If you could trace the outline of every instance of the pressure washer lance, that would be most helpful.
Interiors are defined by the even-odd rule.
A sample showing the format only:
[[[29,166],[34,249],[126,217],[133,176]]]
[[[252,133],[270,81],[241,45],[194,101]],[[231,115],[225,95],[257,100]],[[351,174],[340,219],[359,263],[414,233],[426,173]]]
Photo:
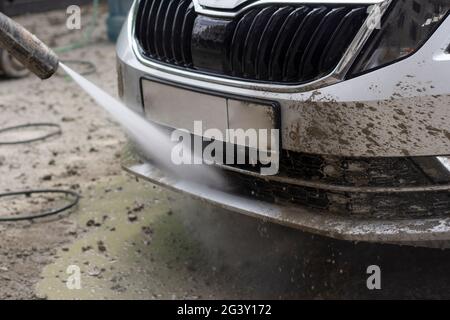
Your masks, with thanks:
[[[28,69],[42,79],[48,79],[57,71],[59,64],[59,59],[57,55],[34,35],[19,24],[0,12],[0,47],[7,51]]]

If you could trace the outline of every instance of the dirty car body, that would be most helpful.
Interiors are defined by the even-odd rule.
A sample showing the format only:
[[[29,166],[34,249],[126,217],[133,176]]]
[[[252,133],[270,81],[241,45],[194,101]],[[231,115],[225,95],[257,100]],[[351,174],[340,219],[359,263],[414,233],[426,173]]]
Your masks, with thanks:
[[[450,240],[450,60],[450,2],[443,0],[313,1],[137,0],[134,4],[118,42],[119,91],[122,99],[132,109],[168,129],[191,128],[193,119],[203,120],[219,128],[228,128],[233,122],[229,114],[238,113],[237,120],[252,112],[246,100],[276,105],[281,139],[279,174],[272,176],[263,176],[245,166],[219,166],[233,188],[223,188],[175,179],[148,159],[124,166],[128,171],[156,183],[231,210],[321,235],[347,240],[425,245]],[[261,120],[255,115],[254,122],[244,124],[258,127]]]

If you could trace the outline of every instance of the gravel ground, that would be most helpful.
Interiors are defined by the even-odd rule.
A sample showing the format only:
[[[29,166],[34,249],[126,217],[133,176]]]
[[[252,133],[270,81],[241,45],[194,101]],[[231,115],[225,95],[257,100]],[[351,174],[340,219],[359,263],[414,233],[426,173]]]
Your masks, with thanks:
[[[0,79],[0,128],[36,122],[51,122],[61,125],[63,131],[61,136],[51,138],[47,141],[24,145],[0,146],[0,191],[11,191],[48,188],[60,188],[81,192],[100,179],[120,175],[121,171],[118,162],[121,146],[125,140],[121,130],[71,81],[60,74],[47,81],[41,81],[33,76],[18,80]],[[0,298],[34,298],[34,285],[39,278],[42,267],[52,261],[57,253],[56,249],[65,243],[72,241],[77,234],[77,226],[68,217],[59,220],[36,223],[29,222],[0,225]],[[113,45],[105,39],[104,13],[92,38],[95,45],[62,55],[61,59],[80,59],[92,61],[97,66],[97,73],[89,77],[113,95],[116,91],[115,56]],[[57,11],[48,14],[31,15],[17,19],[53,47],[66,45],[81,38],[83,30],[69,32],[64,28],[65,12]],[[29,137],[32,132],[17,133],[13,136],[2,135],[3,139],[21,139]],[[29,212],[35,210],[18,199],[15,206]],[[12,207],[9,199],[0,203],[0,208]],[[13,209],[0,214],[13,213],[18,210]],[[86,17],[90,8],[84,8]]]
[[[60,188],[78,191],[83,196],[78,208],[56,219],[0,224],[0,299],[148,299],[251,298],[291,299],[306,298],[318,299],[335,298],[450,298],[450,251],[381,245],[345,243],[313,236],[220,210],[189,200],[123,174],[119,166],[120,151],[126,140],[120,128],[72,82],[60,75],[43,82],[31,76],[23,80],[0,80],[0,128],[32,122],[53,122],[62,125],[63,134],[45,141],[26,145],[0,146],[0,190],[5,191],[41,188]],[[115,60],[113,46],[105,40],[104,13],[93,37],[95,44],[63,55],[63,59],[81,59],[93,61],[98,71],[89,78],[113,95],[116,90]],[[64,27],[64,12],[54,12],[50,14],[21,17],[21,21],[53,46],[60,46],[80,38],[82,31],[68,32]],[[0,203],[1,214],[27,212],[58,203],[59,199],[32,199],[8,201],[4,198]],[[382,291],[369,291],[366,286],[367,268],[370,264],[380,266],[382,273]],[[67,267],[77,265],[82,273],[80,290],[71,290],[66,287]],[[27,136],[17,133],[14,138]]]

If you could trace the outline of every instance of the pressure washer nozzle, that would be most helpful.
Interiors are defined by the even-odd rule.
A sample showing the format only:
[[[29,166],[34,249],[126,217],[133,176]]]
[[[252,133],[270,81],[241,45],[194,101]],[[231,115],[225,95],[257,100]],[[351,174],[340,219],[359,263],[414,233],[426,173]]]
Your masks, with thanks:
[[[32,72],[42,79],[50,78],[57,70],[59,65],[59,59],[57,55],[34,35],[28,31],[22,26],[0,12],[0,47],[6,50],[27,68]]]

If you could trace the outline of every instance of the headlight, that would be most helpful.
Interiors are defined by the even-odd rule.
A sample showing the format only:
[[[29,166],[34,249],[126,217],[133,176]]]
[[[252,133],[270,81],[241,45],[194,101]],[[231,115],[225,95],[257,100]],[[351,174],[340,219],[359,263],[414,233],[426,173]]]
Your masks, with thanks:
[[[355,76],[368,71],[385,66],[411,55],[421,47],[439,26],[442,21],[447,17],[450,9],[450,0],[394,0],[390,7],[373,33],[367,44],[360,54],[360,55],[352,69],[351,74]]]

